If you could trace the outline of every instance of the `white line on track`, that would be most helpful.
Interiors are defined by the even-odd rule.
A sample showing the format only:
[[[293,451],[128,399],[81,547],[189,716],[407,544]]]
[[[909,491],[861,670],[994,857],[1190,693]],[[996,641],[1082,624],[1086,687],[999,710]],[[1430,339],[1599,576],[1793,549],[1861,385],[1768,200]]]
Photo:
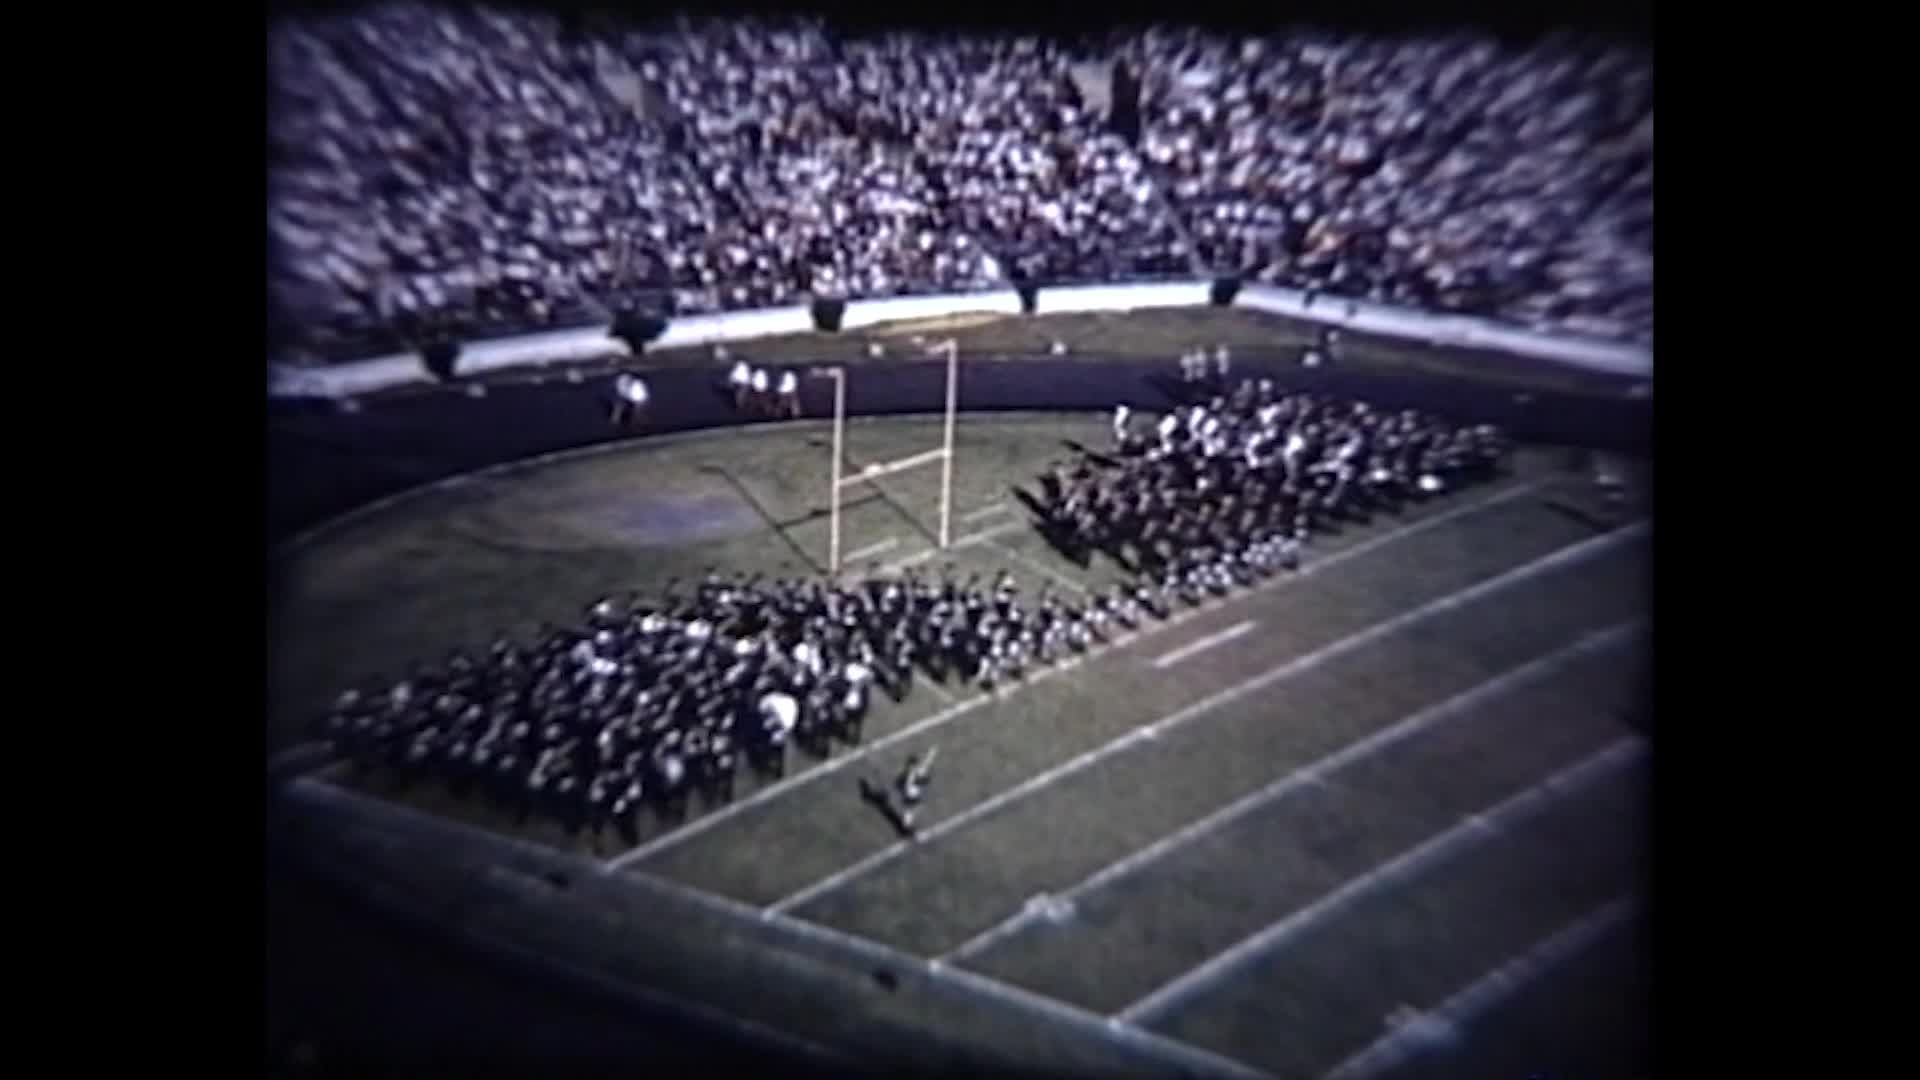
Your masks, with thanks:
[[[794,909],[864,875],[915,848],[923,848],[940,838],[1009,804],[1180,725],[1262,689],[1370,645],[1428,617],[1457,608],[1556,569],[1591,559],[1638,538],[1649,528],[1643,523],[1583,541],[1391,618],[1227,688],[1167,716],[1144,725],[921,830],[915,839],[898,841],[773,903],[768,910],[779,912]]]
[[[850,954],[862,958],[862,964],[881,963],[911,977],[921,977],[959,992],[993,1000],[1029,1015],[1038,1015],[1137,1052],[1161,1069],[1188,1075],[1231,1077],[1235,1080],[1268,1080],[1267,1074],[1225,1056],[1100,1016],[1075,1005],[898,950],[883,943],[792,917],[773,914],[735,900],[652,875],[631,873],[598,879],[609,887],[677,899],[743,925],[772,926],[788,937],[814,942],[844,957]],[[386,818],[383,827],[461,837],[476,843],[536,856],[547,864],[592,868],[593,863],[576,855],[310,779],[300,779],[289,788],[308,801],[348,807],[363,817]],[[835,1050],[743,1019],[737,1023],[839,1057]],[[674,999],[693,1009],[707,1008],[692,1000]]]
[[[843,561],[851,563],[887,551],[898,545],[899,541],[897,537],[890,537],[848,553],[844,557]]]
[[[850,952],[980,996],[994,999],[1025,1012],[1038,1014],[1088,1032],[1097,1029],[1106,1038],[1126,1044],[1162,1060],[1205,1074],[1252,1078],[1266,1075],[1233,1059],[1099,1015],[1075,1005],[985,976],[898,950],[882,942],[792,916],[757,908],[734,899],[641,872],[621,876],[622,880],[676,896],[683,901],[741,921],[778,926],[783,932],[845,952]]]
[[[952,693],[930,678],[916,677],[913,684],[923,687],[936,698],[949,705],[955,704],[957,700]]]
[[[1085,596],[1089,593],[1085,585],[1005,544],[992,540],[989,545],[1002,554],[1075,593]]]
[[[1399,527],[1306,564],[1298,574],[1273,578],[1225,598],[1181,611],[1166,620],[1116,638],[1111,644],[1033,673],[1025,681],[995,694],[984,694],[968,698],[913,724],[771,784],[650,840],[607,862],[604,868],[610,872],[682,844],[737,816],[786,792],[827,777],[876,752],[939,727],[979,707],[1064,673],[1086,662],[1131,646],[1250,596],[1263,594],[1396,542],[1427,531],[1467,515],[1537,493],[1544,485],[1538,481],[1503,490],[1493,495]]]
[[[1160,656],[1152,662],[1151,666],[1157,669],[1164,669],[1217,645],[1224,644],[1253,630],[1258,624],[1256,620],[1247,620],[1216,633],[1205,636]]]
[[[1005,512],[1012,509],[1012,505],[1004,502],[999,502],[970,511],[960,516],[959,520],[970,523],[996,514]]]
[[[1440,1022],[1446,1030],[1457,1030],[1626,923],[1635,914],[1637,906],[1633,898],[1622,898],[1602,906],[1467,986],[1434,1008],[1423,1013],[1423,1017]],[[1327,1080],[1364,1080],[1392,1069],[1419,1055],[1425,1043],[1422,1032],[1411,1025],[1401,1027],[1350,1057],[1326,1074]]]
[[[1013,521],[956,538],[944,549],[933,547],[890,563],[883,567],[883,573],[892,574],[935,558],[945,551],[957,550],[990,542],[996,537],[1024,529],[1028,524],[1023,521]]]
[[[1643,631],[1644,622],[1636,621],[1589,634],[1567,646],[1508,671],[1445,700],[1422,709],[1385,728],[1294,771],[1107,866],[1065,890],[1051,895],[1053,899],[1068,905],[1228,825],[1306,785],[1319,783],[1326,775],[1545,678],[1589,655],[1619,646]],[[1041,911],[1025,908],[940,957],[950,963],[965,960],[1014,935],[1041,917]]]
[[[1212,987],[1376,889],[1397,882],[1493,838],[1547,808],[1557,795],[1562,797],[1640,758],[1648,749],[1639,739],[1629,736],[1490,809],[1480,812],[1366,873],[1350,879],[1334,891],[1243,940],[1169,982],[1115,1014],[1122,1023],[1150,1024],[1193,996]]]

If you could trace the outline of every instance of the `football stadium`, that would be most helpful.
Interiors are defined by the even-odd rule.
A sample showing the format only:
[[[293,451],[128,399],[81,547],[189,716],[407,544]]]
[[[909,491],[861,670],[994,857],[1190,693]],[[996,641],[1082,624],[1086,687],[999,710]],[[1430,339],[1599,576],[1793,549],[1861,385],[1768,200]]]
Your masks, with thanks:
[[[1565,35],[1536,43],[1278,30],[1256,37],[1160,28],[1090,40],[839,34],[829,22],[715,24],[390,4],[275,27],[274,287],[279,322],[269,413],[270,1058],[392,1069],[503,1063],[532,1072],[706,1064],[799,1075],[1642,1077],[1650,1072],[1646,922],[1651,759],[1651,120],[1644,53]],[[418,1007],[422,1037],[357,1031]],[[1538,182],[1566,154],[1589,186]],[[1399,208],[1373,230],[1376,189]],[[1343,193],[1314,206],[1292,184]]]

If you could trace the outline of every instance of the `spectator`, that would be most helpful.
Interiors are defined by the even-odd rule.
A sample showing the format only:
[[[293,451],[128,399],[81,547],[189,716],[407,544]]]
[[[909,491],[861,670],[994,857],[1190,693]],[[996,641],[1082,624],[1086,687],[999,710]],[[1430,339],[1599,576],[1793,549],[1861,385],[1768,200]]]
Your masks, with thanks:
[[[305,353],[326,356],[399,348],[436,332],[476,336],[603,320],[612,309],[653,306],[688,313],[842,298],[1003,288],[1012,277],[1040,281],[1225,272],[1341,298],[1495,317],[1542,329],[1646,341],[1651,335],[1652,122],[1650,61],[1641,53],[1565,39],[1517,50],[1469,36],[1389,40],[1302,32],[1246,41],[1164,29],[1119,36],[1100,55],[1025,38],[837,35],[818,22],[699,22],[565,34],[555,18],[400,3],[357,14],[285,21],[271,33],[270,298]],[[1074,72],[1115,62],[1141,75],[1142,136],[1131,146],[1082,95]]]

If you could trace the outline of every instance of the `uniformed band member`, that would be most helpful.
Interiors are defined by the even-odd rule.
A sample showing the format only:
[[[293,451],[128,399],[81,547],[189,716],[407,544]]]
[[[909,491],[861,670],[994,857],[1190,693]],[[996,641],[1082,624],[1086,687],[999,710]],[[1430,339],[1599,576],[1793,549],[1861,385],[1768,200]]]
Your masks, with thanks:
[[[746,361],[742,360],[734,363],[729,373],[728,384],[736,409],[743,412],[747,410],[751,390],[752,372]]]
[[[756,367],[752,369],[750,380],[750,391],[751,411],[754,415],[763,416],[769,415],[771,411],[771,382],[768,370]]]
[[[1339,524],[1489,479],[1501,469],[1507,443],[1493,427],[1457,428],[1414,412],[1390,412],[1318,395],[1288,394],[1264,379],[1164,416],[1142,452],[1112,461],[1087,454],[1059,464],[1045,480],[1047,513],[1058,534],[1130,565],[1138,574],[1077,606],[1046,589],[1029,606],[1010,575],[958,577],[954,567],[854,582],[777,579],[708,570],[698,583],[671,582],[655,603],[630,596],[601,599],[574,628],[542,627],[530,643],[498,638],[484,656],[457,654],[393,683],[345,692],[321,723],[319,733],[356,766],[441,782],[523,818],[538,813],[599,836],[608,825],[630,844],[638,841],[644,808],[670,823],[701,803],[726,801],[740,762],[778,774],[793,743],[818,757],[859,741],[871,686],[903,698],[917,670],[942,683],[973,682],[991,688],[1061,656],[1296,565],[1305,542]],[[932,754],[903,776],[901,798],[925,796]]]
[[[650,391],[644,379],[636,373],[622,372],[615,377],[611,416],[611,421],[616,426],[638,425],[644,422],[650,401]]]
[[[1204,377],[1205,357],[1203,349],[1190,349],[1184,352],[1180,358],[1181,372],[1181,381],[1185,384],[1197,383]]]
[[[1098,552],[1145,576],[1162,601],[1203,598],[1263,574],[1297,565],[1301,548],[1313,535],[1492,477],[1500,471],[1507,452],[1505,438],[1492,426],[1456,427],[1412,411],[1393,412],[1319,395],[1281,393],[1269,379],[1243,380],[1229,392],[1164,413],[1137,453],[1122,453],[1116,461],[1083,453],[1072,465],[1057,462],[1039,479],[1046,530],[1078,559]],[[1116,412],[1116,441],[1125,446],[1127,413]]]
[[[913,829],[915,816],[930,783],[932,763],[938,752],[938,748],[934,747],[925,754],[910,756],[894,784],[901,803],[900,818],[909,829]]]
[[[799,418],[801,414],[798,376],[793,370],[789,369],[781,372],[778,383],[778,401],[775,415],[786,418]]]
[[[902,700],[918,670],[939,681],[1015,678],[1040,655],[1094,640],[1093,613],[1043,593],[1037,606],[1024,606],[1011,576],[960,579],[950,564],[936,572],[845,583],[706,572],[698,583],[671,583],[656,603],[630,596],[602,598],[573,628],[542,627],[530,643],[499,638],[483,656],[453,655],[441,666],[420,668],[398,682],[343,693],[318,732],[356,766],[444,784],[463,797],[491,802],[517,818],[539,815],[588,833],[596,847],[610,830],[627,843],[638,843],[649,810],[663,824],[730,798],[741,763],[770,776],[784,773],[791,744],[818,758],[860,742],[873,687]],[[931,754],[908,785],[915,800],[925,793]]]

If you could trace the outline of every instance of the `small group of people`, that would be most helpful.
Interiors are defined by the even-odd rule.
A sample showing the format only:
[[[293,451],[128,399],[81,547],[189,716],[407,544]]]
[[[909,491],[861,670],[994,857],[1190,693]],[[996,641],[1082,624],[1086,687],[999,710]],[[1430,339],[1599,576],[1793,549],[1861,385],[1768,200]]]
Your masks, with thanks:
[[[766,368],[752,365],[743,360],[733,362],[727,377],[727,388],[736,409],[745,416],[768,419],[798,419],[802,414],[798,375],[793,369],[782,369],[776,375]]]

